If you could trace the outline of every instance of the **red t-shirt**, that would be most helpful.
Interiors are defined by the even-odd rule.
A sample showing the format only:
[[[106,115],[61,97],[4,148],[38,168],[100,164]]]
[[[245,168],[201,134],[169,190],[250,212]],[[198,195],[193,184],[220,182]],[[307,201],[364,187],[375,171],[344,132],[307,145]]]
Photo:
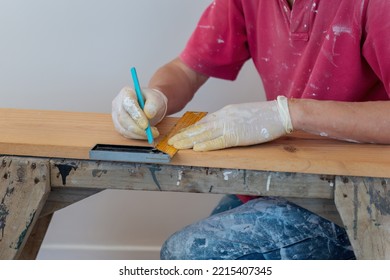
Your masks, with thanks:
[[[291,10],[286,0],[215,0],[205,11],[180,57],[183,62],[195,71],[213,77],[234,80],[245,62],[251,58],[263,82],[267,100],[273,100],[280,94],[288,97],[324,100],[353,101],[388,100],[390,91],[390,1],[380,0],[296,0]],[[249,201],[249,196],[239,196],[243,202]]]
[[[286,0],[215,0],[205,11],[180,57],[188,66],[198,72],[213,77],[234,80],[242,66],[248,59],[252,59],[263,83],[267,99],[272,100],[281,94],[288,97],[327,100],[350,101],[388,100],[390,91],[390,1],[378,0],[296,0],[291,10]]]

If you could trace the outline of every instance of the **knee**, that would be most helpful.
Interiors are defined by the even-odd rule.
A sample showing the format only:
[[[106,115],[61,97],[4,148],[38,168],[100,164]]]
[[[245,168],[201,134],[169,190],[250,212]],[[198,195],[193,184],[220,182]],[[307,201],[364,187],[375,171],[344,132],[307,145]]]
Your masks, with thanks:
[[[164,242],[161,248],[160,253],[160,259],[163,260],[175,260],[179,259],[177,255],[178,255],[176,250],[174,250],[175,245],[174,241],[171,240],[172,237],[169,238],[169,239]]]
[[[160,255],[160,260],[184,260],[197,259],[196,255],[198,250],[205,244],[206,240],[202,238],[193,238],[185,231],[179,231],[167,239],[164,243],[161,248]]]
[[[208,254],[209,246],[207,246],[209,242],[205,235],[198,231],[198,227],[191,225],[182,230],[177,232],[169,237],[164,243],[161,248],[160,255],[161,260],[189,260],[204,259]]]

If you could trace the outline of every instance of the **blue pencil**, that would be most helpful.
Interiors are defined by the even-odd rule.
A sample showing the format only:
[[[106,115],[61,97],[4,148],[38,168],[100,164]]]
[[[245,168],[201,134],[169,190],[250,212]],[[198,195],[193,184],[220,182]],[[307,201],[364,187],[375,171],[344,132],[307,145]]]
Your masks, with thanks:
[[[138,102],[142,110],[144,109],[144,99],[141,90],[137,74],[135,67],[132,67],[131,69],[131,73],[134,85],[135,90],[137,95]],[[153,135],[152,133],[150,124],[148,124],[148,126],[146,129],[146,133],[149,145],[154,143]]]

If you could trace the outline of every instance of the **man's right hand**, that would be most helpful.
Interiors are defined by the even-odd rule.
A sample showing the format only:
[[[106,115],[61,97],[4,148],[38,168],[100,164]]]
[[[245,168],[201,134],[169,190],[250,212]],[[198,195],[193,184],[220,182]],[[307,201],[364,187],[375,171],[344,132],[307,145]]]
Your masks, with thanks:
[[[167,109],[167,97],[161,92],[155,89],[145,88],[142,89],[142,93],[145,99],[144,111],[140,108],[135,91],[129,87],[124,87],[112,102],[112,119],[116,130],[122,135],[127,138],[138,139],[147,139],[145,130],[150,122],[152,128],[153,138],[159,137],[159,133],[155,125],[161,121],[165,116]]]

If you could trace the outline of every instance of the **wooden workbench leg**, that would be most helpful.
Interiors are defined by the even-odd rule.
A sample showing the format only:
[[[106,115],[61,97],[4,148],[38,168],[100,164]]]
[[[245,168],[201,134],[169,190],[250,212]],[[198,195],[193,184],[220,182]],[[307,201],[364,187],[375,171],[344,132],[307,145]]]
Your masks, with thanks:
[[[49,195],[41,212],[40,216],[27,240],[23,250],[20,255],[18,259],[28,260],[35,259],[38,255],[41,245],[45,236],[54,213],[54,212],[79,201],[97,193],[104,189],[84,188],[86,189],[72,188],[51,188]]]
[[[354,249],[355,254],[358,259],[390,259],[390,182],[388,179],[374,178],[348,177],[336,177],[335,199],[335,203],[342,219],[350,240]]]
[[[50,190],[49,164],[48,160],[40,159],[16,157],[0,157],[0,259],[14,259],[18,258],[38,218]]]
[[[52,218],[53,214],[43,216],[39,218],[35,224],[27,240],[25,245],[18,258],[18,259],[23,260],[32,260],[37,258],[40,248]]]

